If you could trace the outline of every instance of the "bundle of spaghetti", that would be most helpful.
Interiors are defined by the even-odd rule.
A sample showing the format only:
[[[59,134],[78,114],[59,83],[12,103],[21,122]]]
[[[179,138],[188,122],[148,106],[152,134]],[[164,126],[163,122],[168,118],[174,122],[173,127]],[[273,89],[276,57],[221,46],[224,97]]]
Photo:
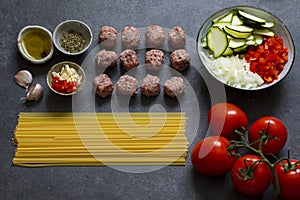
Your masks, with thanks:
[[[31,167],[52,166],[146,166],[185,165],[185,158],[187,154],[188,141],[185,135],[186,125],[186,117],[184,112],[124,112],[100,113],[78,112],[71,113],[65,112],[41,112],[37,113],[21,112],[19,115],[18,123],[16,127],[13,140],[16,146],[16,151],[13,160],[13,165]]]

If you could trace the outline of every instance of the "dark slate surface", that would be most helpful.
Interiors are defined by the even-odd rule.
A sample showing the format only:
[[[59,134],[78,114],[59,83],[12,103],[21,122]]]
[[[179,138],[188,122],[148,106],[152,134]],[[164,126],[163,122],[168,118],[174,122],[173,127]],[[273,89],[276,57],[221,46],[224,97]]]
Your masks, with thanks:
[[[0,85],[1,102],[0,165],[0,199],[204,199],[272,199],[272,186],[261,197],[253,198],[244,197],[234,190],[228,174],[220,177],[205,177],[194,171],[188,155],[185,167],[166,167],[145,173],[131,173],[109,167],[62,167],[26,168],[11,166],[15,148],[11,140],[17,121],[18,113],[22,111],[34,112],[43,111],[71,111],[79,108],[74,108],[74,99],[57,96],[47,88],[45,76],[50,67],[60,61],[69,60],[81,64],[97,45],[97,36],[99,28],[104,25],[112,25],[120,32],[125,25],[131,25],[141,28],[156,24],[168,29],[176,25],[183,26],[193,45],[196,40],[198,30],[206,18],[222,8],[238,5],[247,5],[261,8],[276,14],[285,24],[292,34],[298,53],[300,40],[299,35],[300,25],[295,20],[300,18],[299,10],[300,6],[298,0],[280,1],[276,0],[268,1],[255,0],[251,1],[242,0],[238,1],[205,1],[201,0],[173,1],[127,1],[123,0],[111,1],[68,1],[64,0],[56,1],[11,0],[1,2],[0,44],[1,48],[0,58],[1,62]],[[216,84],[201,71],[202,66],[196,56],[194,46],[187,46],[191,52],[194,65],[187,71],[182,74],[186,79],[195,93],[198,99],[188,99],[181,105],[179,101],[170,99],[161,94],[155,98],[150,100],[143,97],[139,94],[130,101],[128,108],[133,111],[146,111],[156,104],[160,104],[166,111],[179,111],[181,107],[188,109],[198,107],[200,111],[198,118],[190,119],[191,126],[186,130],[193,136],[189,149],[193,148],[197,141],[203,138],[207,132],[208,127],[206,114],[211,104],[225,99],[241,107],[248,114],[250,123],[263,115],[273,115],[281,119],[287,126],[289,135],[287,143],[280,156],[286,155],[287,149],[291,149],[291,157],[300,159],[299,120],[300,116],[299,95],[299,57],[296,53],[294,65],[287,77],[277,86],[258,92],[243,92],[228,88],[224,91],[223,86]],[[68,19],[77,19],[86,22],[92,29],[94,36],[93,42],[89,52],[77,57],[64,56],[56,50],[52,59],[43,65],[34,65],[22,58],[16,47],[16,40],[19,30],[26,25],[36,24],[44,26],[53,31],[57,24]],[[41,83],[44,87],[44,96],[39,102],[23,103],[18,100],[25,95],[25,91],[14,83],[13,76],[19,69],[28,69],[33,73],[35,82]],[[92,105],[82,100],[82,108],[100,111],[111,111],[112,105],[110,99],[102,100],[98,98],[92,98]],[[110,70],[114,81],[123,73],[118,64],[118,68]],[[144,50],[140,49],[139,54],[142,63]],[[168,49],[166,55],[166,65],[168,65]],[[194,116],[190,109],[188,116]],[[87,91],[87,95],[93,94]]]

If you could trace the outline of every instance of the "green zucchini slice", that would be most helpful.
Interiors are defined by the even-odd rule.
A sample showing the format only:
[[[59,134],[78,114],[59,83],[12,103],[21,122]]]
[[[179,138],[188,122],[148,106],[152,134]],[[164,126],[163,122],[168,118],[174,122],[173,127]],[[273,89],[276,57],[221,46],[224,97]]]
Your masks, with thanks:
[[[219,57],[224,53],[228,46],[228,41],[226,33],[223,31],[218,27],[211,27],[206,37],[207,39],[207,43],[208,47],[213,53],[214,58],[218,58]]]
[[[255,29],[253,32],[253,34],[257,34],[261,35],[268,36],[272,37],[276,35],[275,34],[274,32],[269,30],[270,29]]]
[[[231,25],[233,26],[226,26],[224,27],[224,31],[231,36],[235,38],[248,38],[252,33],[253,29],[249,27],[245,26],[235,26]]]
[[[265,24],[266,22],[266,20],[250,14],[245,12],[241,10],[237,10],[239,11],[237,12],[240,17],[247,21],[250,21],[252,23]]]

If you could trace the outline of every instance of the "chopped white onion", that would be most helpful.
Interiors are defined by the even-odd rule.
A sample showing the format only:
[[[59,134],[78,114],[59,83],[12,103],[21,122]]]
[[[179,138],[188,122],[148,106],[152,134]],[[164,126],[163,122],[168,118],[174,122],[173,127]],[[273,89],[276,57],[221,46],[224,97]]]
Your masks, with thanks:
[[[243,88],[247,89],[254,88],[263,84],[264,82],[262,78],[256,73],[251,72],[249,68],[250,68],[250,66],[244,58],[240,58],[237,56],[230,56],[226,57],[220,57],[216,59],[210,60],[210,62],[208,62],[209,68],[209,69],[215,76],[218,79],[224,83],[238,88]]]

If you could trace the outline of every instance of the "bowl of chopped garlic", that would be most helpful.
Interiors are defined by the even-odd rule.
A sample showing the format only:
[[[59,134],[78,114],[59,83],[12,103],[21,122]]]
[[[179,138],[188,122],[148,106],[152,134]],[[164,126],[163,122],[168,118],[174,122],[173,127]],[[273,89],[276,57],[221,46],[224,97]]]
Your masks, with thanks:
[[[60,95],[67,96],[73,95],[80,91],[84,85],[86,80],[85,72],[84,71],[78,64],[71,62],[67,61],[63,61],[54,65],[49,71],[47,75],[47,83],[50,89],[54,92]]]
[[[81,21],[77,20],[67,20],[65,21],[60,23],[55,29],[53,33],[52,39],[55,46],[58,50],[67,55],[77,55],[81,54],[87,50],[91,44],[93,36],[92,37],[92,32],[88,25]]]

